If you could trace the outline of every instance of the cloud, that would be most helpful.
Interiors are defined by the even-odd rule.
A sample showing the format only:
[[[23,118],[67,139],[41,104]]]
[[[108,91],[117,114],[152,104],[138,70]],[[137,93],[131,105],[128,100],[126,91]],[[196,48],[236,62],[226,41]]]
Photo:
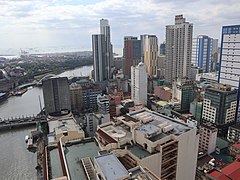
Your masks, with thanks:
[[[0,12],[0,41],[6,48],[12,48],[44,46],[66,46],[66,45],[84,48],[91,49],[91,34],[95,33],[99,33],[99,19],[106,18],[110,20],[112,39],[114,47],[121,48],[123,45],[123,36],[128,35],[138,36],[145,33],[156,34],[159,38],[159,42],[164,41],[165,31],[165,26],[174,23],[174,15],[183,13],[187,20],[194,24],[194,35],[202,34],[206,34],[215,38],[220,38],[221,28],[223,25],[239,23],[240,15],[239,11],[240,7],[240,2],[237,0],[229,0],[227,6],[225,0],[203,0],[199,1],[191,0],[184,0],[180,1],[170,0],[140,0],[136,1],[118,0],[62,0],[6,0],[0,2],[1,11]]]

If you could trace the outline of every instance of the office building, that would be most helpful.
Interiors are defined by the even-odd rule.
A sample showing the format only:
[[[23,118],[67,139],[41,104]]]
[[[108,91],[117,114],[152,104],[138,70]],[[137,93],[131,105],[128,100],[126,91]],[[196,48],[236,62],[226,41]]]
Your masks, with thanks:
[[[102,34],[95,34],[97,35],[92,35],[92,48],[93,52],[94,68],[94,78],[95,82],[101,82],[107,80],[108,78],[107,60],[106,55],[107,45],[105,40],[105,36]]]
[[[105,39],[106,45],[106,63],[107,75],[108,79],[111,79],[111,69],[113,66],[113,62],[114,64],[113,59],[114,61],[113,56],[113,49],[111,41],[110,27],[109,22],[107,19],[101,19],[100,22],[100,34],[103,34]]]
[[[81,85],[74,83],[73,82],[70,86],[70,91],[71,107],[73,112],[81,112],[82,110],[82,89]]]
[[[194,101],[190,103],[190,112],[194,117],[197,121],[199,126],[200,123],[202,114],[202,109],[203,103],[196,100],[194,100]]]
[[[238,88],[238,109],[236,114],[237,120],[239,123],[240,121],[240,107],[239,103],[240,99],[240,71],[239,67],[240,63],[240,25],[235,25],[231,26],[223,26],[222,29],[221,51],[220,56],[220,66],[219,70],[218,81],[219,83],[228,84],[236,88]]]
[[[109,113],[109,107],[110,105],[109,100],[107,96],[108,95],[98,95],[97,98],[98,112],[104,114]]]
[[[217,128],[211,126],[211,124],[202,124],[200,128],[199,145],[199,150],[200,152],[204,152],[208,154],[210,154],[215,151],[216,147],[217,136],[217,132],[218,132]]]
[[[229,126],[234,124],[235,122],[235,116],[237,104],[237,90],[232,87],[228,85],[220,84],[214,84],[214,86],[212,87],[206,88],[204,96],[202,115],[202,121],[211,123],[217,127],[220,135],[227,136],[227,131]]]
[[[132,100],[134,100],[135,105],[141,105],[139,104],[146,105],[147,103],[147,76],[146,67],[144,63],[140,62],[136,67],[131,66],[131,96]]]
[[[185,18],[183,18],[183,15],[178,15],[176,16],[175,17],[175,25],[167,25],[166,28],[166,72],[165,77],[166,83],[170,84],[171,85],[174,79],[178,78],[182,79],[183,78],[191,78],[191,62],[192,46],[192,42],[193,24],[185,21]]]
[[[67,77],[53,77],[44,81],[43,82],[43,96],[44,98],[45,110],[47,114],[60,111],[65,109],[70,110],[71,110],[71,106],[70,95],[69,86]]]
[[[157,75],[157,66],[158,48],[158,40],[156,36],[157,35],[149,35],[145,34],[147,35],[141,35],[141,48],[142,58],[146,67],[147,71],[149,76],[156,77]]]
[[[125,38],[124,36],[124,41],[123,58],[123,72],[125,77],[130,78],[131,74],[131,66],[134,66],[138,65],[141,60],[141,40],[137,40],[139,39],[136,37],[130,36],[126,36]]]
[[[192,66],[195,66],[201,69],[203,73],[206,73],[211,72],[213,64],[213,38],[210,37],[205,35],[199,35],[198,37],[193,39],[192,46],[192,63],[191,61]],[[214,44],[215,46],[217,45],[215,44]],[[216,41],[215,42],[216,44]],[[216,49],[215,50],[216,52]]]
[[[195,177],[198,149],[198,143],[199,137],[196,127],[192,127],[168,117],[146,109],[141,109],[129,113],[124,116],[117,117],[115,122],[106,123],[99,125],[96,134],[96,139],[101,150],[106,150],[114,152],[122,163],[130,169],[136,167],[137,165],[145,167],[155,174],[159,179],[175,179],[179,180],[194,179]]]
[[[174,110],[182,112],[189,112],[190,108],[190,103],[194,101],[195,95],[195,88],[196,84],[192,81],[184,79],[180,80],[181,79],[178,79],[173,82],[172,95],[172,101],[174,105],[177,105],[178,103],[178,106],[174,107]]]

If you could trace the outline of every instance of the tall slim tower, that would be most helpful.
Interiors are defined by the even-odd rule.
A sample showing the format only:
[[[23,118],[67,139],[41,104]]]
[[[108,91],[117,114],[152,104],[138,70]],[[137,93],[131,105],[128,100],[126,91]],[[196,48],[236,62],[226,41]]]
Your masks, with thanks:
[[[220,83],[229,84],[233,86],[238,89],[238,105],[237,103],[238,108],[237,117],[237,121],[240,122],[240,25],[234,25],[230,26],[223,26],[222,29],[221,51],[220,58],[220,64],[218,80]]]
[[[142,56],[147,69],[148,75],[156,77],[157,75],[157,66],[158,48],[158,40],[156,36],[157,35],[141,35],[141,40],[142,52]]]
[[[67,77],[56,77],[43,81],[43,93],[45,108],[45,110],[47,114],[61,111],[61,110],[66,109],[71,110],[71,106],[70,95],[69,86]]]
[[[211,72],[213,60],[212,49],[213,51],[213,38],[210,37],[205,35],[199,35],[198,37],[193,39],[192,48],[192,65],[193,65],[202,69],[203,72],[206,73]]]
[[[105,36],[102,34],[95,34],[97,35],[92,35],[92,47],[93,51],[94,67],[94,78],[95,82],[102,82],[108,79],[107,59],[106,54],[107,49],[106,45]]]
[[[106,57],[107,63],[106,65],[107,69],[107,73],[108,79],[111,78],[111,69],[113,66],[113,50],[111,40],[110,32],[110,28],[109,21],[106,19],[101,19],[100,22],[100,34],[103,34],[105,36],[106,46]]]
[[[131,74],[131,66],[135,66],[138,65],[141,60],[141,40],[137,40],[139,39],[136,37],[130,36],[126,36],[124,37],[124,41],[123,58],[124,56],[123,63],[123,70],[124,76],[130,78]]]
[[[139,104],[146,105],[147,103],[147,75],[146,68],[144,63],[140,62],[136,67],[131,66],[131,97],[134,101],[135,105],[141,105]]]
[[[186,77],[190,79],[191,75],[191,64],[192,46],[192,42],[193,24],[185,21],[185,18],[183,18],[183,15],[179,15],[175,16],[175,25],[167,25],[166,28],[166,62],[167,60],[166,67],[166,82],[170,84],[172,84],[173,80],[177,78],[181,79],[186,78]]]

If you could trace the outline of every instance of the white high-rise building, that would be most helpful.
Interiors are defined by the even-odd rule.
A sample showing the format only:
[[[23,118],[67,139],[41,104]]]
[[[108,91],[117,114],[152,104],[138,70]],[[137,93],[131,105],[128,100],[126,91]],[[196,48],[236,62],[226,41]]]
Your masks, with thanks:
[[[222,29],[221,53],[220,56],[220,64],[218,80],[219,83],[228,84],[236,88],[238,88],[238,112],[237,119],[240,123],[240,105],[239,107],[240,101],[240,87],[239,89],[240,83],[240,25],[233,25],[231,26],[223,26]]]
[[[181,79],[186,77],[191,78],[191,64],[192,46],[192,42],[193,24],[185,21],[185,18],[183,18],[183,15],[179,15],[175,16],[175,25],[167,25],[166,28],[166,73],[165,78],[167,83],[172,84],[173,79],[179,78]]]
[[[147,76],[146,65],[145,67],[144,63],[141,62],[135,67],[131,66],[131,97],[134,101],[135,105],[141,105],[139,104],[146,105],[147,103]]]

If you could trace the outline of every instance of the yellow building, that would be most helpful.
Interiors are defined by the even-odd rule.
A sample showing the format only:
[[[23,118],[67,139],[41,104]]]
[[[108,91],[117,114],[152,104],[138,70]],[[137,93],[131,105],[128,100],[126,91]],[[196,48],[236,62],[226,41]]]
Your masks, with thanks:
[[[147,68],[147,71],[149,76],[156,77],[157,75],[157,67],[158,49],[158,40],[156,36],[157,35],[141,35],[142,51],[142,56],[145,64]]]

